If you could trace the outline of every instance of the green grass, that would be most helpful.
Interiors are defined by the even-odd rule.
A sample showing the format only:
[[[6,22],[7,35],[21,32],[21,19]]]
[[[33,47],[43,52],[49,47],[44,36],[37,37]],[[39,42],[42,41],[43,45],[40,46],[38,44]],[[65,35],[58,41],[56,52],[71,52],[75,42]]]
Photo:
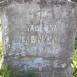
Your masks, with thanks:
[[[0,28],[0,33],[1,31],[1,26]]]
[[[74,48],[74,53],[72,59],[74,71],[74,77],[77,77],[77,34],[76,32],[76,36]]]
[[[73,65],[74,71],[74,73],[75,77],[77,77],[77,50],[74,50],[74,54],[72,58]]]
[[[0,35],[0,61],[1,59],[2,56],[1,56],[3,52],[3,48],[2,45],[3,47],[2,43],[3,45],[2,40],[2,35]],[[1,25],[0,27],[0,34],[1,32]]]

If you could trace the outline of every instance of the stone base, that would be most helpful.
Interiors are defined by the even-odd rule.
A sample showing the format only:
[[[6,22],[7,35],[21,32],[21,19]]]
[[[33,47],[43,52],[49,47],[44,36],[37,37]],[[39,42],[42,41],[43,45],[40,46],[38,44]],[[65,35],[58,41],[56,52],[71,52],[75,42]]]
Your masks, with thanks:
[[[71,67],[70,66],[67,70],[58,72],[52,71],[54,72],[22,72],[18,73],[20,72],[16,73],[17,72],[13,73],[14,74],[10,77],[15,77],[13,76],[20,77],[72,77],[73,72],[73,68]]]

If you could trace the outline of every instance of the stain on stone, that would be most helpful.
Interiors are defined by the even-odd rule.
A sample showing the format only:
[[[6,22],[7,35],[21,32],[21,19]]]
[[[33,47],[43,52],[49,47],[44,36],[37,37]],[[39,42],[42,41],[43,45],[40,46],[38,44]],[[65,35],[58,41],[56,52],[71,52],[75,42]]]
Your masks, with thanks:
[[[0,2],[3,2],[5,0],[0,0]]]
[[[47,6],[45,5],[48,4],[53,5],[51,4],[59,5],[63,5],[67,4],[68,0],[39,0],[41,1],[37,3],[40,4],[41,7]]]
[[[19,3],[23,3],[23,0],[13,0]]]
[[[40,0],[40,3],[45,4],[46,4],[46,0]]]
[[[77,0],[70,0],[72,1],[77,3]]]
[[[5,6],[8,4],[7,0],[0,0],[0,7]]]
[[[73,7],[71,8],[74,8],[76,7],[75,3],[71,3],[69,4]]]
[[[29,2],[34,0],[13,0],[21,4],[24,3]]]
[[[67,0],[51,0],[51,3],[57,4],[61,4],[59,5],[64,4],[65,4],[69,1]]]
[[[13,1],[17,2],[21,4],[32,1],[34,0],[0,0],[0,7],[5,6],[12,3]]]
[[[47,1],[45,0],[39,0],[41,1],[37,3],[41,6],[39,7],[44,7],[47,3]]]
[[[33,1],[34,0],[24,0],[25,4],[27,2]]]

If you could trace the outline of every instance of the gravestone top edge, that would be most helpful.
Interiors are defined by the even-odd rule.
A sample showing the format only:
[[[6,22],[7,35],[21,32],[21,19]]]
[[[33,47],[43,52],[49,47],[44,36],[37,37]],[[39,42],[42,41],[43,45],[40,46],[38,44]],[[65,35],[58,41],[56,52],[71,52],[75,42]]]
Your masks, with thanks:
[[[51,4],[60,5],[64,5],[68,3],[70,1],[66,0],[48,0],[50,1],[44,0],[38,0],[37,4],[46,5],[44,4],[49,4],[53,5]],[[20,3],[21,4],[28,3],[35,2],[35,0],[0,0],[0,7],[3,7],[8,5],[14,2]],[[71,1],[71,2],[75,4],[75,3]]]

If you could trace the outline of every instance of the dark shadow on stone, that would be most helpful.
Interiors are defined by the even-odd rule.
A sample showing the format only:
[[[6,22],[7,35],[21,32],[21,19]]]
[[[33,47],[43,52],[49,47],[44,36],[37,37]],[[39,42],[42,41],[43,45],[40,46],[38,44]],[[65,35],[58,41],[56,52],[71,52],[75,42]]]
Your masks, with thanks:
[[[77,0],[71,0],[72,2],[76,2],[77,4]]]
[[[68,3],[68,0],[39,0],[41,1],[37,3],[40,4],[41,7],[47,6],[45,5],[48,4],[53,5],[51,4],[60,5],[64,5]]]
[[[7,0],[0,0],[0,7],[5,6],[8,4]]]
[[[33,1],[34,0],[24,0],[25,4],[27,2]]]
[[[13,72],[11,76],[12,77],[38,77],[36,73],[30,72],[25,72],[21,71],[20,74],[18,71],[18,74],[16,70],[13,70],[15,71],[11,71]]]
[[[35,77],[37,76],[33,73],[26,73],[25,77]]]
[[[29,2],[34,0],[13,0],[21,4],[24,3]]]

